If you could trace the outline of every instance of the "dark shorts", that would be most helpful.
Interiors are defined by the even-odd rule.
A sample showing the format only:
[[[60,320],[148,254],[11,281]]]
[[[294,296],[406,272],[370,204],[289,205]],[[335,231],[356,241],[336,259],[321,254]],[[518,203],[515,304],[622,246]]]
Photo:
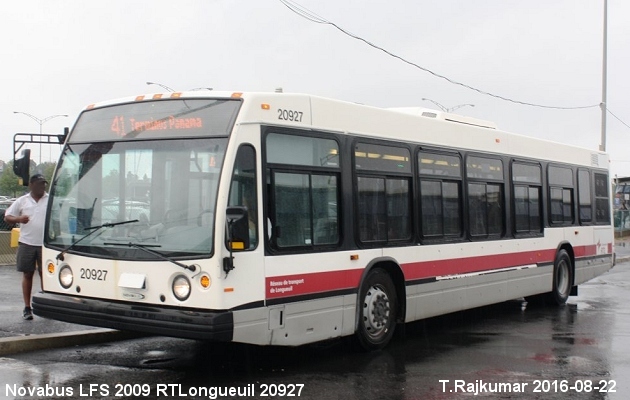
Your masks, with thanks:
[[[33,246],[22,243],[19,243],[18,245],[16,261],[17,265],[17,271],[22,272],[34,272],[37,265],[41,268],[42,258],[41,246]]]

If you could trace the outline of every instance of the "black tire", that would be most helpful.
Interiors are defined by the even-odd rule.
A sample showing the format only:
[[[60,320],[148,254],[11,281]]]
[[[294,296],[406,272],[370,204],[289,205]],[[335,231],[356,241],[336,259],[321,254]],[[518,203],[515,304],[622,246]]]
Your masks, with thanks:
[[[396,323],[398,302],[395,287],[389,275],[382,269],[377,268],[370,271],[363,284],[359,293],[358,306],[358,323],[356,335],[358,342],[362,348],[369,351],[381,349],[389,343],[394,333]]]
[[[560,250],[557,254],[554,264],[553,277],[553,282],[552,291],[548,295],[549,300],[558,305],[562,305],[566,303],[570,294],[572,287],[572,277],[573,271],[571,259],[566,250]]]

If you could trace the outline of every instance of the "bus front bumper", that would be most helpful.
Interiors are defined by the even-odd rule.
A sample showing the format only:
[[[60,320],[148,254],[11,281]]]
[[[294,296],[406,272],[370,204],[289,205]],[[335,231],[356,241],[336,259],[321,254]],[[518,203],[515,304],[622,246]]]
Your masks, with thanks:
[[[38,316],[73,323],[122,330],[142,332],[158,335],[192,339],[218,341],[231,341],[233,336],[233,316],[231,311],[203,311],[161,307],[153,305],[122,303],[50,293],[39,293],[33,296],[32,303],[33,313]]]

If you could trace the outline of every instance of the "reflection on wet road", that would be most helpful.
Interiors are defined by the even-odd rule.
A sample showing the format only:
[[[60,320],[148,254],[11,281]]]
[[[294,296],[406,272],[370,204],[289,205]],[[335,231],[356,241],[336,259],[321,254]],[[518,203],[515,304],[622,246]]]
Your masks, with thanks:
[[[108,344],[38,352],[3,359],[0,363],[0,381],[5,398],[25,398],[29,396],[8,394],[6,388],[44,388],[48,385],[65,391],[58,398],[116,397],[116,390],[126,398],[208,398],[214,396],[237,399],[273,397],[284,398],[291,394],[307,399],[446,399],[471,398],[626,399],[630,394],[630,314],[627,305],[630,300],[630,263],[625,263],[580,288],[580,296],[571,297],[567,306],[558,308],[530,302],[526,305],[517,301],[408,324],[403,338],[400,334],[387,349],[373,353],[361,353],[347,340],[295,348],[263,348],[240,345],[212,345],[194,341],[157,337]]]

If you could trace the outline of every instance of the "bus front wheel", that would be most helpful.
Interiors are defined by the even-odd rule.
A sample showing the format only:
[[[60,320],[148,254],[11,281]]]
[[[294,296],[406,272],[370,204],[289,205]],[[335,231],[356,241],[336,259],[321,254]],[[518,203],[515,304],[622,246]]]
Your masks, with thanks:
[[[571,259],[566,250],[560,250],[557,254],[554,264],[553,277],[553,282],[552,291],[549,295],[550,300],[559,305],[562,305],[566,303],[570,294],[572,285],[572,266]]]
[[[392,338],[396,324],[397,304],[396,290],[390,276],[382,269],[377,268],[370,271],[361,288],[359,295],[359,318],[357,332],[357,338],[360,345],[365,349],[370,351],[380,349],[386,346]]]

